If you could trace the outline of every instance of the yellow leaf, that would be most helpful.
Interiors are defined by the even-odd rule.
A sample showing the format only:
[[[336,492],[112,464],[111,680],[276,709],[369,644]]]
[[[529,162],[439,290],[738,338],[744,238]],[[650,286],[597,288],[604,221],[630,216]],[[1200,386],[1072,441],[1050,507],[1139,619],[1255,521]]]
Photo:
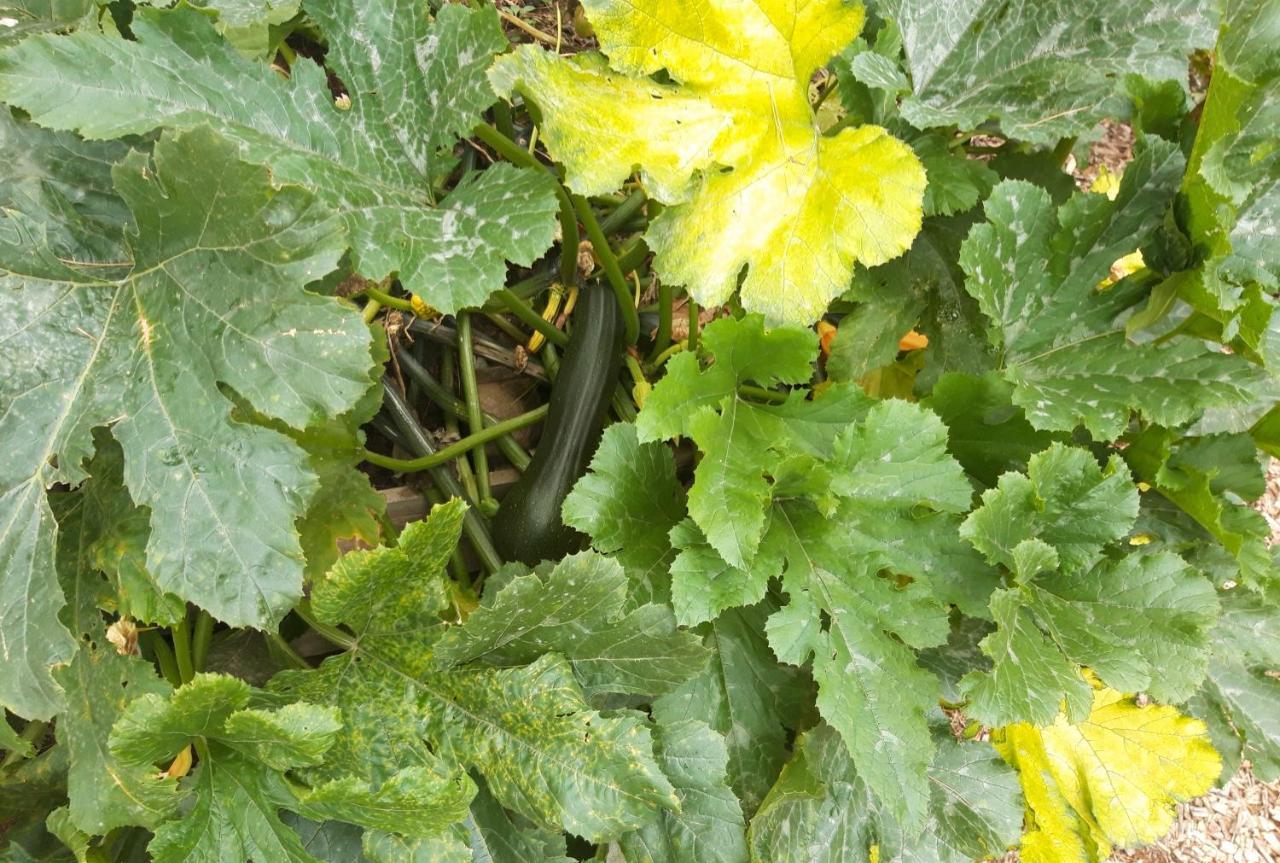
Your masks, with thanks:
[[[565,165],[569,185],[580,194],[599,194],[618,188],[637,166],[651,196],[669,205],[651,226],[647,237],[664,280],[688,286],[703,306],[721,305],[733,293],[746,266],[740,299],[747,310],[762,312],[771,322],[808,324],[820,317],[830,300],[847,288],[855,261],[874,267],[908,249],[920,227],[925,173],[911,149],[878,126],[849,127],[830,137],[821,134],[807,95],[812,74],[862,29],[863,9],[839,0],[758,0],[752,4],[719,0],[583,0],[609,63],[597,54],[562,58],[530,45],[499,59],[489,75],[499,95],[520,91],[542,109],[541,133],[550,153]],[[648,76],[663,69],[675,83],[658,83]]]
[[[1061,714],[1050,727],[1037,727],[1026,723],[1006,726],[995,745],[1007,762],[1018,769],[1032,824],[1022,838],[1021,859],[1027,863],[1096,863],[1109,857],[1113,846],[1128,847],[1155,842],[1167,832],[1175,816],[1175,804],[1210,790],[1219,773],[1221,764],[1202,723],[1166,706],[1138,706],[1132,698],[1093,682],[1095,689],[1092,711],[1085,721],[1073,727]]]

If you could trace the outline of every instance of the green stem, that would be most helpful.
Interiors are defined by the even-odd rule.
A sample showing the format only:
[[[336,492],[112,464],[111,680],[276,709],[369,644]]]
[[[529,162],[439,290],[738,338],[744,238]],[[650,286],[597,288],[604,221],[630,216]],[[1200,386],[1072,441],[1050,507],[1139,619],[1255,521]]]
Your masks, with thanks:
[[[466,493],[466,499],[475,506],[479,506],[480,500],[474,474],[469,461],[461,460],[455,466],[458,477]],[[442,358],[441,370],[447,386],[453,388],[456,377],[456,356],[452,353],[446,351]],[[459,417],[445,414],[445,429],[451,439],[456,438],[461,438],[458,422]]]
[[[472,322],[470,314],[462,313],[457,316],[457,328],[459,340],[459,367],[463,396],[467,407],[466,418],[472,437],[484,433],[485,426],[480,407],[474,355],[472,351]],[[496,503],[493,499],[490,484],[489,467],[486,449],[483,444],[474,447],[470,452],[476,476],[479,505],[487,511],[496,510]]]
[[[554,185],[561,194],[557,195],[559,204],[559,221],[561,228],[561,251],[559,261],[559,274],[561,284],[567,288],[578,284],[578,250],[580,243],[580,233],[573,207],[567,192],[558,181]]]
[[[670,343],[673,321],[673,288],[664,282],[660,281],[658,287],[658,301],[659,323],[651,355],[655,359],[653,364],[658,365],[656,358],[662,356],[667,350]]]
[[[180,679],[183,685],[188,683],[195,677],[195,672],[191,649],[191,636],[189,623],[185,615],[176,623],[170,627],[171,636]]]
[[[548,344],[544,346],[541,356],[548,381],[553,384],[558,374],[560,359],[556,346],[552,344]]]
[[[515,132],[510,105],[504,101],[500,100],[495,104],[493,109],[495,124],[500,133],[508,138],[514,138]]]
[[[192,641],[192,657],[194,669],[197,673],[205,671],[210,646],[212,634],[215,622],[211,615],[201,608],[198,613]]]
[[[504,288],[495,293],[495,297],[513,314],[524,323],[543,335],[550,342],[562,347],[568,344],[568,336],[545,319],[511,290]]]
[[[526,342],[526,335],[509,320],[500,313],[492,312],[485,312],[485,316],[493,325],[497,327],[515,343],[520,344]]]
[[[601,231],[606,235],[611,235],[622,230],[643,207],[647,199],[643,191],[638,189],[633,192],[606,217],[600,223]]]
[[[639,333],[638,317],[630,289],[612,249],[586,199],[575,195],[574,203],[580,219],[592,244],[595,255],[599,259],[607,280],[614,292],[623,315],[627,345],[633,345],[637,342]]]
[[[548,273],[539,273],[521,280],[509,286],[508,290],[522,300],[526,300],[538,294],[551,284],[553,280]],[[496,309],[491,298],[483,307],[487,310]]]
[[[334,644],[348,650],[353,649],[358,643],[356,638],[335,627],[319,622],[315,617],[309,601],[305,598],[300,600],[294,611],[311,629],[324,638]]]
[[[410,460],[397,459],[366,450],[362,454],[365,461],[401,473],[416,472],[436,468],[503,436],[541,421],[547,415],[548,405],[542,405],[535,409],[504,421],[491,425],[431,454]]]
[[[422,457],[434,454],[434,447],[419,424],[393,382],[384,379],[384,408],[403,436],[408,448]],[[474,510],[468,510],[463,522],[463,530],[482,564],[489,573],[496,572],[502,565],[502,559],[494,547],[485,522]],[[445,493],[465,500],[466,496],[457,479],[442,467],[428,468],[433,483]]]
[[[740,394],[764,401],[775,403],[782,403],[787,401],[788,396],[784,393],[775,390],[771,390],[752,385],[743,384],[738,387]]]
[[[632,397],[620,382],[615,389],[612,399],[612,407],[617,418],[623,422],[631,422],[636,419],[637,411]]]
[[[683,341],[673,344],[657,356],[650,365],[651,369],[655,371],[660,368],[674,355],[687,349],[687,343]]]
[[[410,355],[401,353],[399,359],[402,369],[420,386],[427,397],[445,412],[455,417],[463,417],[466,413],[466,404],[447,389]],[[531,459],[527,452],[509,435],[504,435],[497,438],[497,444],[504,456],[513,466],[522,471],[526,469]],[[486,413],[485,420],[489,426],[496,425],[500,421]]]
[[[643,240],[637,237],[625,247],[617,259],[620,269],[625,273],[638,269],[648,253],[648,249]]]
[[[364,307],[363,312],[363,319],[366,324],[372,324],[372,323],[383,306],[380,302],[371,298]]]
[[[637,386],[642,386],[650,383],[647,379],[639,362],[634,355],[628,354],[625,358],[625,363],[633,382]]]
[[[474,135],[495,150],[499,155],[518,166],[545,171],[552,177],[560,209],[559,214],[562,238],[560,262],[560,281],[566,287],[576,284],[577,270],[577,253],[580,237],[573,204],[568,192],[550,170],[524,149],[497,129],[482,123],[473,128]]]
[[[48,724],[40,720],[31,720],[19,735],[19,739],[31,745],[33,749],[37,750],[48,728]],[[5,769],[20,761],[25,760],[25,757],[18,749],[8,751],[3,761],[0,765],[0,769]],[[4,721],[1,716],[0,721]]]
[[[689,331],[687,339],[687,349],[692,352],[696,352],[698,344],[699,330],[699,310],[698,305],[690,294],[687,302],[688,324]]]
[[[165,679],[175,688],[181,686],[182,680],[172,651],[159,632],[152,631],[142,635],[143,640],[155,656],[156,663]]]
[[[466,567],[466,563],[460,547],[455,547],[450,556],[449,564],[450,570],[455,581],[462,583],[471,584],[470,575]]]
[[[377,288],[370,286],[364,289],[363,293],[372,300],[383,306],[405,312],[414,313],[414,308],[410,301],[393,296]]]
[[[303,670],[310,670],[311,666],[288,642],[279,632],[268,632],[264,635],[268,641],[293,668]]]

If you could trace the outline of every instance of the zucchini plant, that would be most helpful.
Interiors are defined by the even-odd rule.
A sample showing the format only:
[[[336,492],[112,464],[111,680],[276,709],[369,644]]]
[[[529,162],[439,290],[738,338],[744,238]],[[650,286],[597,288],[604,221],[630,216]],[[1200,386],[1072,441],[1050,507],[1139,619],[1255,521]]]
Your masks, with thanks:
[[[1087,863],[1161,839],[1182,803],[1250,766],[1264,780],[1280,779],[1280,585],[1261,499],[1268,458],[1280,458],[1280,243],[1280,0],[758,0],[555,0],[518,6],[501,0],[0,1],[0,637],[0,860],[229,863],[442,861],[672,863],[961,863],[1018,851],[1028,863]],[[1099,168],[1099,137],[1133,142]]]

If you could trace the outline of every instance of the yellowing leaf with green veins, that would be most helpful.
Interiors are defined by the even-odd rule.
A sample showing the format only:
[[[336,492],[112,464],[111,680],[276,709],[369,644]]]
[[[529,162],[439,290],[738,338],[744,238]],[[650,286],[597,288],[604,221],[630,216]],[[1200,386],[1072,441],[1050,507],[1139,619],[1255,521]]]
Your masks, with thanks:
[[[1024,724],[1006,726],[996,748],[1019,772],[1033,826],[1022,837],[1021,858],[1025,863],[1055,863],[1106,860],[1114,847],[1131,847],[1156,841],[1172,826],[1176,803],[1207,792],[1217,778],[1220,764],[1202,722],[1184,716],[1170,706],[1138,706],[1132,698],[1095,683],[1092,712],[1084,722],[1073,726],[1061,715],[1047,728]]]
[[[863,9],[837,0],[765,0],[750,4],[711,0],[675,4],[664,0],[583,0],[608,62],[596,54],[564,59],[528,45],[497,61],[489,76],[500,96],[521,92],[543,109],[542,135],[551,154],[566,166],[568,184],[582,195],[613,191],[638,167],[651,195],[670,206],[651,225],[647,238],[664,279],[686,285],[705,306],[723,303],[734,291],[745,266],[741,297],[744,308],[762,313],[772,322],[811,323],[848,284],[855,261],[874,267],[904,253],[920,228],[926,174],[910,148],[877,126],[849,127],[830,137],[820,134],[808,97],[810,76],[862,30]],[[648,76],[665,69],[674,83],[658,83]]]

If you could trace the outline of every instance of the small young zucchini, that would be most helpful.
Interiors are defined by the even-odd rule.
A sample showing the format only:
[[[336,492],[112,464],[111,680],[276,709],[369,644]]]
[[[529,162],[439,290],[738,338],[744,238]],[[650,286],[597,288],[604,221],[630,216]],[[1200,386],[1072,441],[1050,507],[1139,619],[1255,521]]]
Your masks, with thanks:
[[[605,285],[592,285],[582,288],[573,317],[573,329],[556,379],[539,445],[521,480],[509,490],[493,520],[495,546],[505,560],[533,566],[543,560],[556,560],[585,546],[586,537],[562,523],[561,505],[578,479],[583,475],[600,440],[611,397],[616,387],[624,350],[624,323],[613,292]]]

